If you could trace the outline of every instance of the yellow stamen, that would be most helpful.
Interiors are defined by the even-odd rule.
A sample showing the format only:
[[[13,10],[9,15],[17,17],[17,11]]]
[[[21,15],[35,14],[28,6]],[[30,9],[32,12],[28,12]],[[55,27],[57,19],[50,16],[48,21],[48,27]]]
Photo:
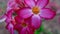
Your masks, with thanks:
[[[34,7],[33,6],[32,11],[34,14],[38,14],[39,12],[39,8],[38,7]]]

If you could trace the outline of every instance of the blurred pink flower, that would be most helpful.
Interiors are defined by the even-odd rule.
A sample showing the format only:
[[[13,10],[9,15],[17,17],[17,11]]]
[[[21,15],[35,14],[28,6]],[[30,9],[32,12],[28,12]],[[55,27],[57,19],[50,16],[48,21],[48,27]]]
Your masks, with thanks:
[[[7,24],[6,28],[9,30],[10,34],[14,34],[14,30],[18,31],[19,34],[30,34],[34,34],[34,33],[36,29],[32,26],[31,25],[30,20],[21,18],[18,16],[17,16],[13,19],[15,20],[13,20],[8,24]],[[25,33],[23,33],[23,32],[24,32]]]
[[[19,0],[9,0],[7,4],[7,10],[6,10],[6,13],[5,13],[6,17],[7,17],[5,21],[7,23],[9,22],[12,21],[13,13],[17,13],[20,9],[26,6],[25,5],[22,5],[23,3],[22,1],[19,1]],[[17,1],[21,2],[21,4],[17,3]],[[22,5],[22,6],[21,5]],[[21,7],[20,7],[21,6]]]
[[[26,7],[23,5],[22,7],[21,4],[19,3],[20,2],[19,0],[16,0],[16,2],[15,2],[15,0],[9,0],[8,4],[7,4],[7,11],[5,15],[6,15],[6,19],[5,22],[6,22],[6,27],[10,33],[10,34],[14,34],[14,30],[17,30],[19,32],[19,34],[26,34],[26,31],[28,34],[34,34],[34,30],[35,28],[33,26],[31,26],[31,24],[29,24],[29,22],[23,24],[27,24],[27,26],[26,27],[21,26],[22,25],[21,23],[23,22],[20,22],[20,20],[22,21],[20,18],[20,17],[15,16],[15,19],[14,16],[11,15],[15,12],[17,13],[20,10],[20,8]],[[17,4],[16,2],[18,2]],[[19,7],[20,5],[21,7]],[[20,28],[20,27],[22,27]],[[21,29],[21,28],[23,28]],[[23,32],[25,32],[23,33]],[[18,2],[19,1],[19,2]],[[22,3],[22,2],[21,2]],[[16,22],[15,21],[16,21]]]
[[[18,16],[15,17],[16,25],[14,26],[15,30],[17,30],[19,34],[34,34],[35,28],[32,26],[31,25],[30,20],[21,18]]]
[[[39,28],[39,27],[41,23],[41,19],[43,18],[48,19],[52,19],[56,14],[54,11],[48,8],[46,8],[44,7],[48,4],[49,0],[36,0],[38,1],[30,0],[24,0],[25,2],[29,7],[28,8],[24,8],[19,11],[18,14],[19,16],[26,19],[27,18],[31,17],[32,16],[31,20],[32,24],[32,26],[36,27],[34,28]]]
[[[38,1],[34,1],[34,0],[24,0],[25,3],[26,5],[26,6],[22,2],[20,3],[20,0],[9,0],[8,4],[7,4],[7,12],[5,13],[5,15],[4,15],[6,18],[5,21],[7,25],[6,25],[6,28],[10,31],[11,34],[14,34],[14,30],[17,30],[19,32],[19,34],[26,34],[27,33],[27,34],[34,34],[34,30],[39,28],[41,24],[41,20],[42,18],[49,19],[53,18],[57,14],[52,10],[48,8],[45,8],[45,7],[48,4],[49,0],[38,0]],[[12,16],[13,13],[16,12],[17,16]],[[27,5],[28,7],[26,7]],[[30,18],[30,17],[32,17]],[[22,4],[21,3],[22,3]],[[22,4],[23,4],[23,5]],[[26,8],[25,8],[26,7]],[[22,18],[21,17],[22,17]],[[26,20],[27,19],[27,20]]]
[[[22,3],[20,4],[16,2],[18,0],[9,0],[7,4],[7,9],[5,14],[3,15],[5,16],[1,16],[5,18],[6,17],[5,21],[6,23],[6,27],[8,30],[9,32],[10,30],[10,34],[14,34],[14,24],[15,26],[14,22],[15,24],[13,13],[19,11],[21,7],[22,8],[26,6],[21,4],[24,4],[20,1]]]

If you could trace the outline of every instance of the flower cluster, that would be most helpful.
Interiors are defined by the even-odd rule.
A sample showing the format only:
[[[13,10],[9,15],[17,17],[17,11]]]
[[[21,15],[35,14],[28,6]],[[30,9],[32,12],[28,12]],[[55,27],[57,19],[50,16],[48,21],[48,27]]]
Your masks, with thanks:
[[[56,14],[54,11],[48,8],[45,8],[49,1],[50,0],[9,0],[7,6],[7,11],[4,16],[5,17],[6,17],[5,21],[7,25],[6,24],[6,28],[10,31],[10,34],[14,34],[14,30],[18,31],[19,34],[34,34],[35,30],[39,28],[41,26],[42,18],[47,19],[52,19]],[[14,16],[13,13],[17,14]]]

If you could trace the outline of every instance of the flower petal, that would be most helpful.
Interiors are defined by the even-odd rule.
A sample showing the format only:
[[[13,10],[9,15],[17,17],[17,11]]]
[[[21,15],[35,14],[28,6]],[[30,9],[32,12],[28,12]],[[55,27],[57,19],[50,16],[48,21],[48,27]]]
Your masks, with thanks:
[[[27,27],[27,30],[28,34],[34,34],[35,30],[31,27]]]
[[[27,18],[31,16],[32,16],[32,11],[29,9],[26,8],[21,10],[17,13],[23,18]]]
[[[23,19],[21,17],[17,16],[15,18],[15,22],[16,22],[20,24]]]
[[[20,31],[23,27],[19,24],[21,24],[22,18],[19,18],[19,16],[17,16],[13,19],[15,19],[15,23],[14,28],[15,30]]]
[[[35,7],[35,3],[34,0],[25,0],[25,3],[32,8],[34,5]]]
[[[26,29],[26,27],[22,29],[20,33],[21,34],[27,34]]]
[[[4,22],[6,19],[7,18],[2,18],[1,20],[0,18],[0,23]]]
[[[40,12],[40,15],[41,17],[51,19],[52,18],[57,14],[55,12],[50,9],[46,8],[44,10],[43,8]]]
[[[46,6],[48,4],[49,0],[38,0],[37,5],[38,7],[42,8]]]
[[[10,22],[10,25],[9,23],[7,27],[8,31],[10,31],[11,34],[14,34],[14,31],[13,26]]]
[[[39,16],[38,15],[34,15],[33,17],[32,15],[32,26],[35,28],[39,28],[41,24],[41,20]]]
[[[14,27],[15,30],[20,31],[21,31],[23,27],[19,24],[16,24]],[[20,32],[19,31],[19,33],[20,33]]]
[[[6,19],[7,18],[6,15],[2,15],[0,18],[0,23],[4,22]]]
[[[7,17],[5,22],[7,23],[11,21],[12,17],[13,10],[11,10],[13,9],[9,10],[6,14]]]
[[[11,9],[18,10],[19,9],[18,4],[14,1],[16,0],[9,0],[7,6],[7,11]]]

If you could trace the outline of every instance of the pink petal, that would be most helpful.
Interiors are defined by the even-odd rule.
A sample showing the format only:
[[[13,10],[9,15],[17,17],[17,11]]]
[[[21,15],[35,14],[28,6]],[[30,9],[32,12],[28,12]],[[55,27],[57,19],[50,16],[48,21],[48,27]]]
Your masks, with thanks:
[[[16,0],[9,0],[7,6],[7,10],[8,10],[12,9],[17,10],[19,9],[18,4],[14,1]]]
[[[6,14],[7,15],[5,16],[12,17],[12,15],[14,11],[11,9],[12,10],[8,10]]]
[[[38,15],[34,15],[33,17],[32,15],[32,26],[35,28],[39,28],[41,24],[41,19]]]
[[[32,8],[34,5],[35,7],[35,3],[34,0],[25,0],[25,3]]]
[[[15,22],[13,23],[12,21],[13,25],[15,23],[14,28],[15,30],[20,31],[23,27],[19,24],[21,24],[22,19],[17,16],[13,19],[15,19]]]
[[[6,23],[10,22],[12,18],[13,9],[12,11],[12,9],[10,10],[6,13],[7,18],[6,19]]]
[[[52,18],[57,14],[55,12],[50,9],[46,8],[44,10],[43,8],[40,12],[40,15],[41,17],[51,19]]]
[[[16,15],[15,20],[16,22],[20,24],[23,19],[21,17],[17,16]]]
[[[10,34],[14,34],[14,32],[13,25],[11,24],[9,24],[8,27],[7,27],[10,32]]]
[[[21,31],[23,27],[19,24],[16,24],[14,27],[15,30],[20,31]],[[19,33],[20,33],[20,32],[19,31]]]
[[[27,18],[31,16],[32,16],[32,11],[29,9],[25,8],[19,11],[21,12],[17,13],[23,18]]]
[[[27,34],[27,32],[26,28],[23,28],[20,32],[20,34]]]
[[[49,0],[38,0],[37,5],[38,7],[42,8],[46,6],[48,4]]]
[[[7,18],[6,15],[2,15],[1,17],[0,15],[0,23],[4,22],[6,19]]]
[[[27,27],[27,30],[28,34],[34,34],[34,32],[35,32],[33,28],[29,27]]]

